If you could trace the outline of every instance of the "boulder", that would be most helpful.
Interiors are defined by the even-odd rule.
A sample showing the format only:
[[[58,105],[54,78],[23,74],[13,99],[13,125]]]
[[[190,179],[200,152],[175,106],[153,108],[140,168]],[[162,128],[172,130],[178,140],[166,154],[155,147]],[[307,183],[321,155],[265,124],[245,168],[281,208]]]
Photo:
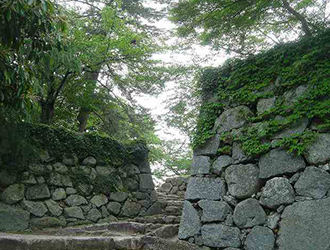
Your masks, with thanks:
[[[275,208],[281,205],[285,205],[293,203],[295,199],[295,196],[294,191],[288,180],[285,178],[279,177],[278,177],[268,180],[261,194],[260,203],[264,206],[271,208]]]
[[[90,156],[88,157],[87,157],[82,161],[82,165],[94,167],[95,166],[97,162],[95,158],[91,156]]]
[[[24,201],[21,202],[21,206],[26,210],[27,210],[32,214],[38,217],[41,217],[45,215],[48,211],[48,210],[44,203],[42,202],[36,202],[24,200]]]
[[[1,195],[1,200],[6,203],[11,205],[20,201],[24,198],[25,187],[24,184],[13,184],[6,188]]]
[[[85,217],[84,217],[82,209],[79,207],[68,207],[64,208],[64,215],[66,218],[70,218],[85,219]]]
[[[151,174],[139,174],[139,190],[142,191],[152,191],[154,189],[154,185],[153,180]]]
[[[260,99],[257,104],[257,114],[259,115],[265,112],[270,110],[270,109],[275,107],[275,105],[276,97],[272,97],[268,98]]]
[[[330,145],[330,134],[328,133],[325,133],[317,135],[316,139],[307,149],[305,155],[306,159],[309,163],[313,165],[317,165],[328,162],[330,161],[330,149],[329,151]]]
[[[330,198],[325,199],[308,201],[297,202],[285,208],[282,214],[280,224],[279,237],[277,241],[280,250],[309,250],[313,249],[322,250],[329,250],[330,238],[327,236],[330,235],[330,209],[329,211],[330,203]]]
[[[143,215],[144,216],[150,216],[160,214],[162,214],[163,210],[162,212],[162,206],[161,202],[156,201],[155,203],[151,205]]]
[[[242,149],[240,144],[236,142],[234,142],[232,148],[232,155],[233,163],[236,164],[242,163],[247,161],[251,158],[247,156]]]
[[[215,124],[213,130],[218,132],[219,133],[227,132],[233,129],[239,128],[245,125],[248,117],[255,116],[252,112],[248,107],[244,106],[237,106],[239,107],[232,108],[225,111],[219,116],[215,122]]]
[[[141,209],[141,205],[138,203],[127,200],[124,204],[122,208],[121,215],[125,217],[134,217],[138,215],[140,213]]]
[[[57,190],[56,188],[52,194],[52,199],[56,201],[65,199],[67,195],[66,191],[62,188],[57,188]]]
[[[65,200],[66,204],[69,206],[78,206],[86,204],[88,204],[87,200],[82,196],[78,195],[71,195],[66,199]]]
[[[31,200],[47,199],[51,197],[50,192],[48,186],[45,184],[38,184],[40,185],[36,185],[28,187],[25,195],[26,199]]]
[[[191,168],[191,174],[192,176],[202,174],[209,174],[210,172],[210,165],[211,165],[210,161],[210,157],[206,156],[194,156],[193,158],[193,162]]]
[[[225,172],[225,178],[228,186],[228,190],[231,195],[239,199],[249,197],[258,191],[260,187],[260,181],[258,177],[259,175],[259,170],[256,165],[250,164],[245,165],[239,164],[241,165],[232,165],[227,168]]]
[[[266,214],[265,212],[256,199],[250,198],[241,202],[235,207],[234,214],[233,218],[236,225],[240,228],[249,228],[257,225],[261,225],[265,223],[266,219]]]
[[[179,230],[179,234],[178,235],[179,239],[187,239],[194,236],[199,234],[201,229],[202,224],[201,224],[199,215],[197,211],[192,205],[189,201],[185,201],[184,204],[181,218]]]
[[[46,200],[45,203],[48,209],[53,216],[57,216],[56,217],[61,215],[63,210],[63,209],[58,203],[53,200],[49,199],[51,200]]]
[[[67,166],[66,166],[63,164],[58,162],[58,163],[53,164],[53,168],[55,172],[57,172],[61,174],[64,174],[68,172],[68,170]]]
[[[198,203],[199,207],[203,208],[202,209],[202,213],[201,222],[206,222],[225,221],[228,215],[232,213],[232,209],[231,208],[226,202],[222,201],[220,201],[200,200]]]
[[[294,187],[296,191],[297,194],[301,196],[312,197],[310,198],[320,199],[324,197],[330,188],[330,174],[324,170],[321,169],[316,167],[310,166],[312,167],[307,167],[298,180],[295,184]]]
[[[208,139],[207,139],[205,143],[201,145],[198,145],[194,150],[194,155],[198,156],[199,155],[206,155],[211,156],[216,155],[220,144],[220,136],[219,134],[215,134],[214,136]]]
[[[220,200],[226,193],[226,187],[223,181],[219,178],[206,178],[192,177],[189,182],[188,185],[186,193],[186,199],[191,201],[196,200],[204,199],[211,200]]]
[[[123,202],[127,199],[128,195],[126,192],[113,192],[115,193],[111,193],[110,196],[110,200],[118,202]]]
[[[61,187],[63,186],[62,181],[62,175],[58,173],[51,173],[51,174],[48,180],[48,184],[49,184],[53,186]]]
[[[30,213],[22,209],[17,208],[1,203],[0,204],[0,231],[22,231],[28,228],[29,223]]]
[[[206,224],[202,226],[201,232],[203,244],[209,247],[218,247],[222,248],[229,247],[240,247],[241,244],[240,239],[240,231],[238,228],[234,227],[229,227],[224,225],[218,224]]]
[[[233,159],[229,156],[225,155],[221,155],[213,162],[212,167],[212,172],[216,174],[220,174],[224,169],[226,167],[232,164],[233,163]]]
[[[102,216],[98,209],[94,209],[96,208],[92,209],[88,212],[88,213],[86,217],[86,219],[91,220],[89,221],[97,222],[101,217],[102,219]]]
[[[107,208],[110,213],[115,215],[119,214],[121,208],[121,204],[117,202],[109,202],[107,206]]]
[[[247,250],[274,250],[275,237],[271,229],[265,227],[257,226],[255,226],[248,235],[246,239],[246,244]]]
[[[76,166],[78,164],[78,160],[79,161],[77,156],[76,155],[70,156],[65,155],[63,158],[62,162],[64,162],[62,163],[68,166]]]
[[[93,196],[93,198],[89,201],[97,207],[99,208],[100,207],[108,203],[108,199],[104,194],[101,194]]]
[[[284,105],[289,106],[290,106],[297,102],[299,98],[300,98],[307,92],[308,88],[307,86],[301,85],[302,86],[298,86],[297,88],[286,91],[283,95],[284,99]]]
[[[294,173],[305,168],[306,166],[304,159],[300,156],[295,156],[289,153],[283,149],[274,149],[269,152],[261,157],[259,163],[260,172],[259,177],[262,178],[267,178],[281,175],[289,173]]]
[[[159,191],[167,193],[170,192],[170,191],[172,188],[173,187],[171,183],[166,182],[164,183],[160,186]]]
[[[271,138],[275,139],[279,139],[288,137],[304,132],[307,127],[309,122],[308,118],[302,118],[292,124],[288,127],[277,133]],[[279,118],[282,119],[284,118]]]

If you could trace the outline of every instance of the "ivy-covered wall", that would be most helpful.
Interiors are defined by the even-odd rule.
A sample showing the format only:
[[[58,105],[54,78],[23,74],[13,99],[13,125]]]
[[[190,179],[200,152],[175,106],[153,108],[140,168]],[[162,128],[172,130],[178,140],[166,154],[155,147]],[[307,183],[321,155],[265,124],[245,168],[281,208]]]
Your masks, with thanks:
[[[112,221],[122,217],[131,217],[147,215],[161,211],[160,202],[158,204],[148,160],[148,150],[143,142],[134,142],[124,145],[110,138],[92,134],[80,134],[61,129],[56,129],[49,126],[26,124],[1,124],[0,146],[0,231],[14,231],[46,227],[74,225],[87,223],[106,222]]]
[[[303,152],[307,144],[314,136],[317,131],[325,131],[330,129],[330,100],[329,96],[330,90],[330,30],[319,36],[278,46],[268,51],[248,58],[244,60],[236,60],[227,62],[224,66],[218,69],[214,68],[206,69],[201,79],[201,84],[203,88],[203,104],[201,110],[194,142],[195,146],[203,144],[207,139],[219,132],[214,129],[216,118],[228,107],[243,105],[247,106],[254,114],[248,115],[247,124],[240,134],[220,133],[224,148],[227,140],[240,141],[245,152],[251,155],[258,155],[271,149],[274,145],[273,136],[277,133],[303,118],[308,118],[313,124],[312,129],[276,141],[277,146],[285,146],[299,154]],[[258,126],[248,126],[253,123]],[[258,127],[262,124],[262,129]]]
[[[330,240],[323,236],[329,234],[330,212],[328,208],[330,203],[330,35],[330,30],[319,36],[275,47],[276,48],[244,60],[230,61],[220,69],[206,69],[201,79],[203,90],[203,100],[195,138],[194,156],[190,180],[188,184],[178,238],[190,241],[209,249],[220,249],[307,250],[311,249],[326,250],[330,244]]]

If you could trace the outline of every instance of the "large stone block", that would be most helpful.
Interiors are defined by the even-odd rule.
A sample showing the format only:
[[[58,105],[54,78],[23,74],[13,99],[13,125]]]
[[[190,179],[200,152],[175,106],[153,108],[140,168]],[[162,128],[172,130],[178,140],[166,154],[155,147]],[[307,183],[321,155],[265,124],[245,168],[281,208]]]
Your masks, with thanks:
[[[199,215],[197,211],[188,200],[184,202],[183,210],[180,223],[179,233],[178,235],[179,239],[186,239],[190,237],[192,237],[199,234],[201,229],[201,224]]]
[[[306,151],[305,155],[306,159],[310,164],[315,165],[323,163],[330,161],[330,149],[329,151],[330,145],[330,134],[324,134],[319,134],[314,142],[310,145]]]
[[[289,137],[294,135],[295,134],[301,133],[304,132],[307,127],[309,122],[308,118],[302,118],[297,121],[289,126],[278,133],[277,133],[271,138],[278,139]],[[278,119],[284,119],[282,117]]]
[[[78,206],[88,204],[87,200],[82,196],[78,195],[71,195],[66,199],[65,200],[66,204],[69,206]]]
[[[328,250],[330,245],[330,226],[330,198],[325,198],[327,199],[297,202],[285,208],[282,214],[280,224],[279,237],[277,241],[280,250],[309,250],[313,249],[318,250]]]
[[[85,219],[85,217],[84,217],[82,209],[79,207],[67,207],[65,208],[64,209],[64,216],[68,218],[74,218],[81,219]]]
[[[211,156],[216,155],[220,144],[220,136],[219,134],[215,134],[214,136],[210,138],[202,145],[197,146],[194,150],[194,155],[198,156],[199,155],[206,155]]]
[[[283,149],[274,149],[269,152],[261,157],[259,163],[260,173],[259,178],[267,178],[281,175],[289,173],[294,173],[305,168],[306,166],[304,159],[300,156],[295,156],[289,153]]]
[[[210,172],[210,167],[211,163],[210,161],[210,157],[206,156],[194,156],[193,159],[193,161],[191,169],[191,175],[205,174],[209,174]]]
[[[222,201],[221,201],[199,200],[198,204],[200,208],[201,207],[203,211],[202,214],[202,219],[201,217],[202,222],[210,222],[221,221],[225,221],[228,215],[232,213],[232,209],[226,202]]]
[[[101,194],[93,196],[91,200],[89,201],[97,207],[99,208],[100,207],[108,203],[108,199],[105,195]]]
[[[303,196],[309,197],[317,199],[323,198],[329,190],[330,188],[330,174],[324,170],[321,169],[316,167],[307,167],[298,180],[295,184],[294,187],[298,195]]]
[[[247,250],[273,250],[274,248],[275,238],[273,232],[268,228],[259,226],[255,226],[248,235],[246,239],[246,242]]]
[[[153,180],[151,174],[139,174],[139,179],[140,181],[139,186],[139,190],[142,191],[152,191],[154,189],[154,185]]]
[[[225,195],[226,191],[226,187],[223,181],[219,178],[204,178],[192,177],[189,181],[186,193],[186,199],[189,200],[198,200],[202,199],[213,200],[220,200]]]
[[[270,110],[270,109],[275,107],[275,105],[276,97],[272,97],[268,98],[260,99],[257,104],[257,111],[258,115]]]
[[[25,187],[24,184],[13,184],[6,188],[1,195],[1,200],[6,203],[11,205],[20,201],[24,198]]]
[[[27,201],[25,200],[21,202],[21,206],[25,209],[29,211],[32,214],[38,217],[41,217],[45,215],[48,210],[46,206],[45,206],[43,202],[39,202]]]
[[[110,196],[110,200],[118,202],[123,202],[127,199],[128,195],[126,192],[113,192],[115,193],[111,193]]]
[[[29,223],[30,213],[22,209],[16,208],[13,207],[2,203],[0,203],[0,231],[21,231],[27,229]]]
[[[140,213],[141,209],[141,205],[138,203],[131,201],[127,200],[123,206],[122,208],[121,215],[127,217],[134,217],[138,215]]]
[[[213,162],[212,167],[212,172],[216,174],[220,174],[224,169],[226,167],[232,164],[233,163],[233,159],[229,156],[225,155],[221,155]]]
[[[266,182],[266,184],[263,190],[261,195],[260,202],[263,205],[270,208],[275,208],[281,205],[294,203],[295,198],[295,194],[293,189],[291,185],[287,179],[285,178],[280,177],[276,177]]]
[[[62,213],[63,209],[58,203],[53,200],[49,199],[51,200],[46,200],[45,203],[48,209],[53,216],[60,216]]]
[[[228,187],[229,193],[233,196],[237,198],[245,198],[250,196],[258,191],[260,186],[259,175],[259,170],[256,165],[250,164],[244,165],[232,165],[227,168],[225,172],[225,177]]]
[[[41,199],[50,198],[50,192],[48,186],[45,184],[39,184],[41,185],[36,185],[28,187],[28,188],[25,195],[26,199],[31,200],[36,200]]]
[[[202,227],[201,232],[203,244],[210,247],[222,247],[220,248],[229,247],[240,247],[241,244],[240,239],[240,231],[238,228],[234,227],[229,227],[224,225],[218,224],[207,224],[203,226]]]
[[[212,130],[215,130],[219,133],[225,132],[229,131],[233,129],[239,128],[245,125],[248,117],[255,116],[252,112],[248,107],[244,106],[237,106],[239,107],[232,108],[225,111],[219,116],[215,122],[214,129]]]
[[[249,198],[241,202],[235,207],[234,214],[233,218],[236,225],[241,228],[247,228],[252,227],[256,225],[262,225],[266,220],[266,214],[265,212],[256,199]]]

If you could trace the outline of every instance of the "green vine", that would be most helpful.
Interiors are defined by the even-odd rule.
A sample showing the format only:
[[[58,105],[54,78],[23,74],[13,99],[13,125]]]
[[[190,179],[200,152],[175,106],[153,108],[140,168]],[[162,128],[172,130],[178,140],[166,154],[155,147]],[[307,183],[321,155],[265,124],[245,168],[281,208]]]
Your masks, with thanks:
[[[206,140],[216,134],[213,130],[214,122],[226,105],[246,105],[256,112],[258,101],[263,98],[277,97],[274,107],[254,117],[250,117],[247,124],[238,135],[229,138],[233,141],[240,141],[245,152],[250,155],[259,155],[275,147],[286,147],[291,151],[299,154],[303,153],[307,146],[315,137],[316,132],[311,130],[284,138],[274,140],[274,135],[303,118],[307,117],[309,121],[317,124],[315,130],[324,131],[330,131],[330,29],[317,37],[303,39],[299,41],[277,46],[270,50],[248,58],[244,60],[231,60],[219,69],[209,68],[205,70],[205,74],[201,78],[201,84],[203,88],[203,99],[206,104],[202,105],[196,133],[194,140],[194,146],[202,145]],[[289,91],[293,91],[299,86],[304,86],[308,89],[293,103],[292,97],[283,95]],[[224,143],[228,143],[228,134],[219,136]],[[211,98],[212,102],[208,102]]]

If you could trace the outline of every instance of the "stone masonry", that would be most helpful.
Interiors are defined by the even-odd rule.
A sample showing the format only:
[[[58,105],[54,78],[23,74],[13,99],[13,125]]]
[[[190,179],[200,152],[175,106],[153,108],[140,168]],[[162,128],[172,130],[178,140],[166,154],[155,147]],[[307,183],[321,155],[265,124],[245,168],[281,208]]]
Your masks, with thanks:
[[[215,122],[213,131],[217,133],[203,145],[195,149],[191,175],[187,188],[179,232],[179,239],[185,240],[200,246],[204,249],[251,250],[328,250],[330,245],[330,191],[330,131],[319,131],[317,137],[309,146],[303,155],[290,154],[286,148],[273,148],[263,155],[252,157],[246,155],[240,146],[240,142],[231,140],[224,142],[220,142],[220,138],[223,133],[235,134],[240,133],[245,125],[251,127],[256,126],[262,129],[262,124],[248,124],[248,117],[255,116],[269,110],[280,97],[275,95],[272,97],[259,100],[254,110],[246,106],[227,105],[222,113]],[[285,128],[274,136],[271,143],[294,134],[316,129],[312,121],[306,118]],[[284,97],[291,95],[290,102],[294,102],[306,91],[306,87],[302,86],[288,93],[284,93]],[[230,146],[231,151],[222,154],[218,154],[218,148],[225,146]],[[298,93],[292,96],[291,92]],[[164,189],[171,190],[169,186]]]

